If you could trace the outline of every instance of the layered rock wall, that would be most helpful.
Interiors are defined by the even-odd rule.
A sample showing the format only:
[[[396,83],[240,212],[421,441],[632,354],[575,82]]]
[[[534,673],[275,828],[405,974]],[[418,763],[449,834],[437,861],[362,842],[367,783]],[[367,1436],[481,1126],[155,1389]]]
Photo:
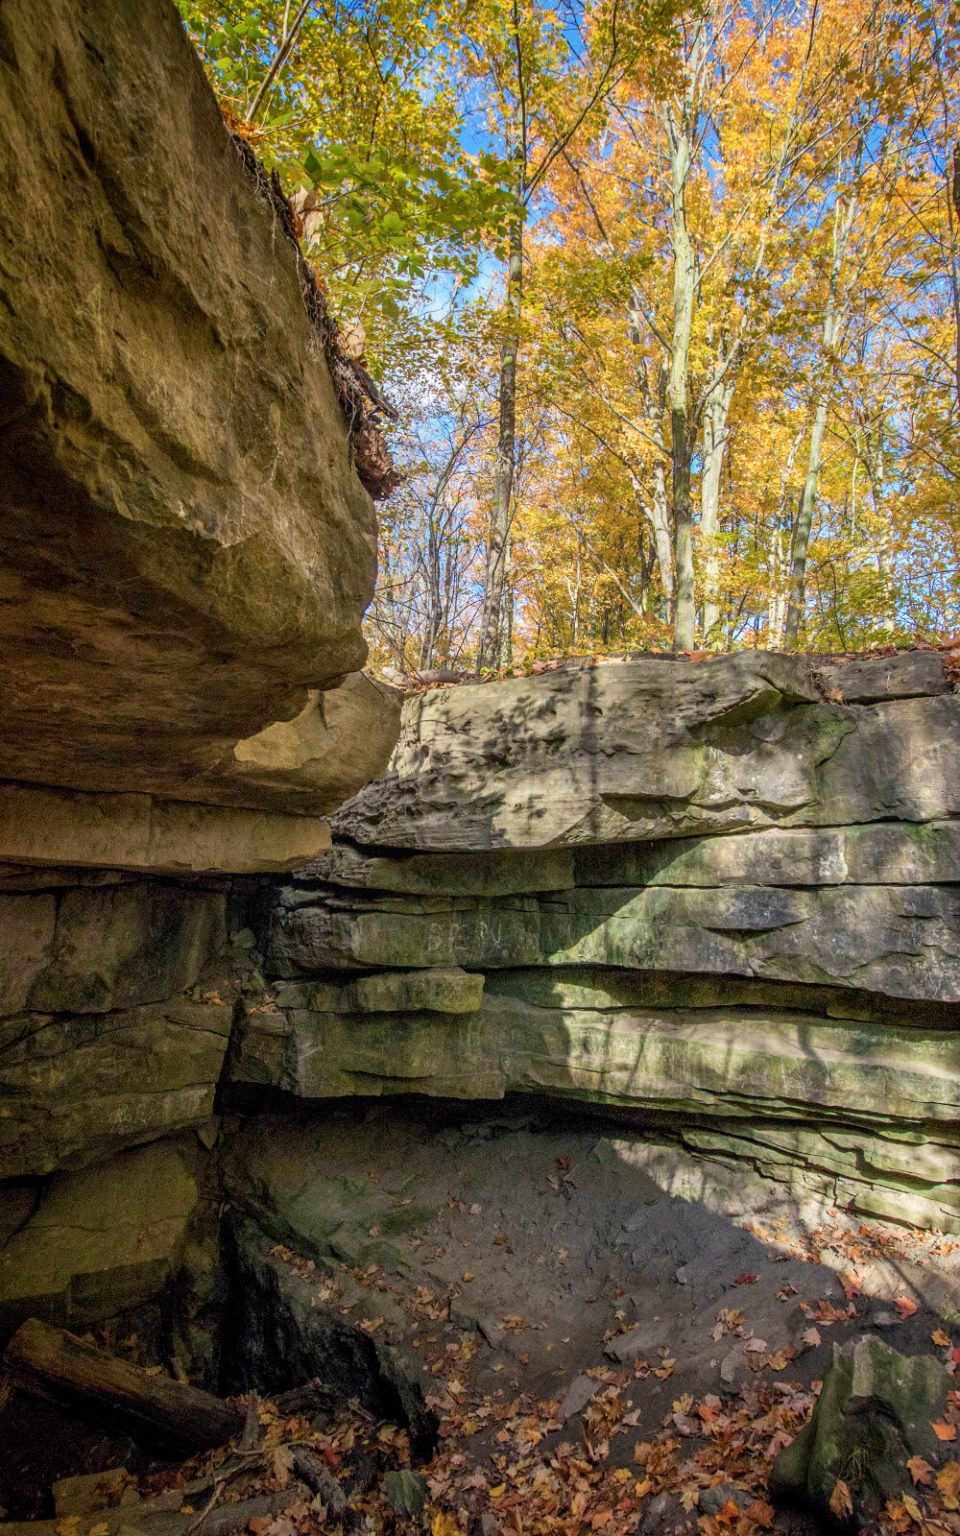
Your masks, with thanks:
[[[239,1026],[229,1064],[231,1081],[313,1098],[411,1093],[462,1099],[531,1093],[595,1105],[718,1158],[744,1158],[765,1173],[863,1210],[960,1231],[960,884],[960,703],[935,652],[838,665],[751,654],[698,664],[651,659],[424,694],[406,703],[403,732],[388,773],[335,816],[336,846],[280,889],[271,918],[265,970],[275,986]]]

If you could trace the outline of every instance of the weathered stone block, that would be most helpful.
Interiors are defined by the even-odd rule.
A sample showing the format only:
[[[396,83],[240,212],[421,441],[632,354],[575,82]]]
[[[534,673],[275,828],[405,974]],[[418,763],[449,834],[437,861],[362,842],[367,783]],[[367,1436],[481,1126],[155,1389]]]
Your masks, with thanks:
[[[76,1167],[122,1148],[186,1129],[201,1127],[209,1120],[230,1034],[231,1007],[173,1002],[118,1013],[47,1018],[31,1014],[12,1021],[0,1043],[0,1163],[5,1177],[45,1174],[66,1166]]]
[[[69,1325],[106,1318],[141,1305],[160,1294],[176,1270],[197,1198],[196,1182],[180,1152],[169,1143],[123,1152],[112,1160],[77,1173],[58,1173],[28,1223],[12,1236],[0,1252],[0,1326],[12,1329],[30,1315]]]
[[[960,893],[955,886],[831,886],[803,889],[730,884],[716,887],[651,885],[639,888],[584,888],[532,898],[365,901],[361,895],[276,911],[268,959],[272,974],[288,978],[344,968],[460,965],[476,969],[523,965],[594,966],[751,976],[788,982],[856,988],[901,998],[937,1001],[960,1001]]]
[[[39,1012],[94,1012],[128,1008],[173,997],[195,981],[202,966],[225,941],[225,895],[220,891],[137,881],[110,886],[68,890],[57,902],[56,925],[47,965],[33,980],[26,1003]]]
[[[852,1502],[851,1522],[859,1526],[878,1514],[887,1499],[914,1487],[908,1463],[912,1456],[939,1460],[939,1445],[930,1422],[944,1416],[950,1380],[941,1362],[929,1356],[905,1357],[877,1338],[865,1336],[845,1349],[836,1344],[811,1420],[773,1463],[769,1486],[773,1497],[808,1503],[823,1520],[831,1518],[831,1502],[838,1479],[845,1483]]]
[[[856,696],[884,702],[838,704],[824,699],[811,661],[798,657],[750,652],[699,664],[651,659],[562,671],[490,685],[468,685],[420,695],[405,703],[401,736],[386,774],[341,810],[334,820],[335,836],[364,845],[449,852],[670,838],[779,825],[835,826],[895,818],[924,821],[960,814],[960,789],[953,767],[960,749],[960,698],[946,692],[941,668],[935,696],[912,696],[920,684],[910,663],[911,682],[901,690],[892,684],[903,658],[878,658],[859,667]]]
[[[399,1012],[423,1010],[445,1014],[471,1013],[480,1006],[484,982],[483,975],[454,968],[386,972],[342,983],[324,982],[309,984],[281,983],[277,989],[276,1001],[279,1008],[298,1008],[319,1012],[342,1013]]]
[[[48,893],[6,894],[0,896],[0,1015],[21,1012],[26,1006],[31,990],[48,965],[52,951],[57,907],[56,898]]]
[[[539,918],[534,899],[506,898],[498,904],[421,898],[414,904],[351,909],[323,901],[275,915],[267,963],[272,975],[288,978],[321,974],[325,969],[338,970],[368,967],[397,968],[534,964],[539,962]]]
[[[896,997],[960,1001],[960,891],[950,886],[895,887],[845,886],[808,890],[735,886],[708,889],[655,886],[637,891],[582,890],[542,902],[541,943],[544,961],[553,965],[575,963],[751,975],[790,981],[858,987]]]

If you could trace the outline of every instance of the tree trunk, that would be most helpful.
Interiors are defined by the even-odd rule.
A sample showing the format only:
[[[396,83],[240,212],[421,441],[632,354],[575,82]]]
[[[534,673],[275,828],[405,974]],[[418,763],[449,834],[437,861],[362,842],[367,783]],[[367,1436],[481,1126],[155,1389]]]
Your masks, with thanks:
[[[516,414],[517,380],[522,303],[523,257],[523,213],[521,209],[513,217],[510,228],[506,302],[507,332],[502,346],[499,385],[499,423],[493,496],[488,531],[483,603],[476,669],[496,666],[500,658],[503,623],[503,608],[507,585],[506,572],[516,458]]]
[[[704,598],[702,631],[704,643],[708,644],[717,639],[715,632],[720,620],[719,591],[719,575],[720,565],[718,548],[720,488],[724,456],[728,440],[727,420],[734,389],[732,371],[711,392],[706,403],[704,417],[703,463],[701,483],[701,530],[704,546]]]
[[[788,647],[797,645],[803,620],[805,601],[805,580],[809,543],[816,504],[823,443],[828,415],[828,397],[824,391],[817,398],[808,456],[808,464],[800,499],[793,544],[791,579],[783,643]]]
[[[693,651],[695,644],[695,591],[692,536],[691,469],[687,411],[673,408],[672,414],[674,537],[674,556],[676,571],[676,613],[674,631],[675,648],[679,651]]]
[[[674,642],[677,650],[693,650],[695,643],[695,599],[692,530],[691,474],[693,441],[688,404],[689,355],[697,282],[697,258],[688,230],[684,195],[692,158],[695,106],[705,54],[704,26],[702,22],[697,26],[688,61],[690,78],[681,108],[667,107],[664,118],[671,174],[672,242],[674,262],[673,301],[673,326],[668,390],[671,418],[671,450],[673,485],[674,557],[676,580]]]
[[[798,641],[804,612],[807,557],[816,503],[823,442],[829,411],[829,391],[825,382],[818,392],[811,437],[807,471],[801,495],[793,544],[791,583],[784,638],[785,645],[792,648]],[[856,196],[838,203],[835,211],[832,262],[821,340],[825,368],[833,367],[846,324],[847,306],[840,301],[841,275],[857,206]]]
[[[785,462],[781,467],[778,500],[772,523],[768,552],[767,649],[778,650],[782,647],[787,611],[786,578],[788,574],[788,552],[785,522],[789,498],[789,484],[797,454],[806,431],[805,423],[793,439]]]
[[[642,363],[638,370],[638,381],[644,405],[644,416],[647,435],[664,450],[654,458],[652,466],[652,494],[647,519],[653,534],[655,552],[663,591],[671,621],[675,616],[675,596],[674,563],[669,503],[666,480],[667,447],[663,442],[667,384],[667,374],[662,365],[657,367],[655,387],[651,387],[646,363]],[[631,311],[631,329],[634,337],[639,337],[639,321]],[[633,473],[631,477],[638,500],[642,498],[639,477]]]
[[[4,1363],[15,1387],[64,1405],[99,1409],[113,1421],[125,1424],[135,1435],[144,1433],[192,1451],[220,1446],[242,1431],[245,1415],[211,1394],[160,1375],[152,1376],[136,1366],[37,1319],[30,1319],[12,1336],[4,1355]]]

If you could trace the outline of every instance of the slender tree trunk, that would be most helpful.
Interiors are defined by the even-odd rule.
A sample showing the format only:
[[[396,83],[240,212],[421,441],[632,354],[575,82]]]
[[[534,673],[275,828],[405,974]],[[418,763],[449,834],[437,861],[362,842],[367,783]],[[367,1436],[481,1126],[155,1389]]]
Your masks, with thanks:
[[[499,385],[499,419],[493,499],[488,530],[483,602],[476,670],[497,665],[500,657],[506,577],[507,548],[509,540],[516,457],[516,417],[517,381],[522,305],[523,261],[523,213],[519,210],[511,221],[506,303],[507,332],[502,346]]]
[[[669,617],[674,617],[676,595],[669,507],[664,463],[658,460],[653,465],[653,491],[650,520],[662,588],[668,607]]]
[[[442,629],[444,612],[441,588],[441,570],[438,532],[432,515],[429,530],[427,556],[427,573],[428,605],[427,622],[420,653],[420,668],[425,669],[433,668],[438,640]]]
[[[504,560],[504,576],[501,601],[500,634],[498,654],[499,665],[504,668],[508,668],[512,665],[513,655],[514,589],[514,576],[512,556],[512,541],[508,535]]]
[[[696,100],[705,53],[704,25],[700,22],[689,56],[690,79],[680,111],[668,107],[664,117],[671,175],[672,238],[674,265],[673,298],[673,325],[668,393],[671,419],[671,449],[673,488],[674,555],[676,582],[674,641],[677,650],[693,650],[695,643],[695,597],[692,532],[693,526],[691,483],[693,436],[691,429],[688,397],[690,344],[697,285],[697,257],[689,235],[685,203],[686,184],[691,164]]]
[[[807,558],[816,504],[823,443],[829,410],[829,391],[825,381],[818,392],[812,428],[807,470],[801,495],[793,545],[792,571],[784,643],[789,647],[797,645],[804,614]],[[833,365],[846,323],[846,304],[840,300],[842,270],[857,207],[857,197],[852,196],[838,204],[835,212],[832,263],[821,338],[826,369]]]
[[[663,447],[663,452],[655,457],[652,466],[652,492],[647,519],[652,532],[662,587],[671,621],[675,618],[675,589],[671,521],[666,479],[667,448],[663,441],[667,383],[667,373],[661,364],[657,366],[655,387],[651,387],[646,363],[641,363],[638,372],[638,381],[644,405],[644,418],[648,436]],[[633,474],[632,481],[639,502],[642,498],[639,478]],[[631,313],[634,336],[639,334],[639,324]]]
[[[704,412],[703,463],[701,485],[701,530],[704,546],[704,598],[702,631],[705,645],[717,638],[714,632],[720,621],[719,589],[720,579],[720,564],[718,547],[720,490],[724,456],[728,440],[727,421],[734,390],[733,374],[729,372],[709,395]]]
[[[673,351],[669,381],[671,428],[673,518],[674,528],[674,558],[676,582],[674,639],[676,648],[682,651],[693,650],[695,643],[695,597],[692,535],[693,521],[691,490],[691,439],[688,408],[688,369],[696,274],[694,253],[687,234],[685,216],[675,220],[674,233],[675,258]]]
[[[828,417],[829,397],[824,389],[817,397],[808,455],[807,469],[800,497],[793,547],[790,589],[784,633],[784,643],[788,648],[797,644],[804,616],[807,556],[816,503],[823,442]]]
[[[778,499],[773,519],[768,550],[767,649],[778,650],[782,647],[787,611],[788,543],[785,522],[790,495],[789,484],[797,454],[806,431],[805,423],[793,439],[786,460],[781,469]]]

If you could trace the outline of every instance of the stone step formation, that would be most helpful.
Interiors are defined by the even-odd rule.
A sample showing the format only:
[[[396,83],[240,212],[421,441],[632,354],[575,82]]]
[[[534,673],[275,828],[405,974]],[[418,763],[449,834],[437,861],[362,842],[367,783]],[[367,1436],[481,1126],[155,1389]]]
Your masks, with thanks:
[[[335,846],[278,888],[269,922],[265,970],[273,986],[237,1025],[228,1072],[233,1083],[279,1088],[303,1099],[406,1094],[482,1100],[520,1092],[607,1108],[710,1156],[741,1159],[796,1190],[829,1194],[849,1209],[960,1231],[960,1140],[955,1129],[960,1080],[960,773],[960,705],[935,651],[842,664],[751,654],[698,664],[645,660],[419,695],[406,703],[400,741],[387,772],[334,815]]]

